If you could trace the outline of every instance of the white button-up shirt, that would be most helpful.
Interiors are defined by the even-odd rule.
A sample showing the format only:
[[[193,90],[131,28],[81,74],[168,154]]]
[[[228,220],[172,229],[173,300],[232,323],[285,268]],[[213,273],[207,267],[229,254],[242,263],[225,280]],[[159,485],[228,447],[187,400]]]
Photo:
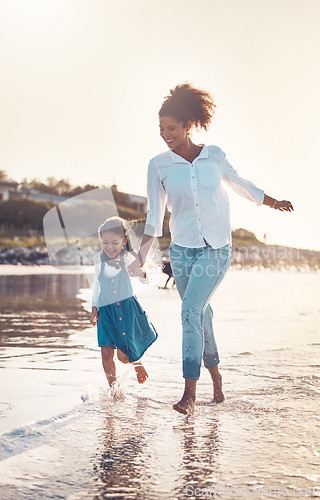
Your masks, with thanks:
[[[212,145],[203,145],[201,152],[191,163],[177,154],[170,150],[160,154],[151,159],[148,166],[147,194],[148,202],[148,211],[144,233],[156,237],[161,236],[166,204],[171,215],[169,225],[172,242],[178,245],[193,248],[198,248],[206,245],[206,241],[214,248],[219,248],[231,242],[231,232],[229,202],[228,196],[223,186],[222,181],[240,195],[254,202],[259,206],[264,202],[264,191],[255,186],[252,182],[240,177],[237,172],[229,163],[224,152],[219,147]]]

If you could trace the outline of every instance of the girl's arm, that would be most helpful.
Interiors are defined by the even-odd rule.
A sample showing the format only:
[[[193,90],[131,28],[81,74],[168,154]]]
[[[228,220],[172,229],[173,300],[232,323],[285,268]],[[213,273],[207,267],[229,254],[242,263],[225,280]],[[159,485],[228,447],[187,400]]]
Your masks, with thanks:
[[[100,286],[99,277],[101,261],[100,258],[100,253],[94,256],[94,279],[92,291],[92,303],[91,301],[92,308],[98,306],[99,295],[100,291]]]
[[[99,317],[99,311],[97,306],[99,297],[100,287],[99,279],[98,279],[100,271],[100,254],[96,254],[94,258],[94,279],[92,291],[92,310],[90,318],[90,323],[94,326],[95,326]]]

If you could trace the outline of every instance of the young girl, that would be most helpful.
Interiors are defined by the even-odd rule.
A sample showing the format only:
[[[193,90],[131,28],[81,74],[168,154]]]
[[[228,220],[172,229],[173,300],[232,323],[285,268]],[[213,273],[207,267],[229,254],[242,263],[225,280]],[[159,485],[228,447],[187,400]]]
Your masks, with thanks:
[[[139,361],[145,351],[156,339],[158,335],[134,294],[127,270],[127,266],[134,261],[137,255],[132,248],[124,222],[120,217],[110,217],[98,228],[98,233],[101,244],[101,251],[94,258],[94,269],[95,273],[92,296],[92,311],[90,321],[92,325],[97,325],[98,344],[101,349],[103,367],[110,387],[116,382],[116,370],[114,360],[114,350],[117,349],[117,358],[123,363],[129,363],[133,364],[139,383],[144,383],[148,376],[143,364]],[[146,272],[141,269],[139,276],[140,281],[147,282]]]

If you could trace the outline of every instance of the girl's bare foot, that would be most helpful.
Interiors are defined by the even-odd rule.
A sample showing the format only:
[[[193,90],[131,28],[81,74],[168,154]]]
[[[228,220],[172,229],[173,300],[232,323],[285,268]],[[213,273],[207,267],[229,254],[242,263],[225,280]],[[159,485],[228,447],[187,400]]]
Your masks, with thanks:
[[[120,381],[117,380],[111,385],[110,390],[110,394],[114,401],[124,400],[125,398],[125,387],[118,382]]]
[[[147,371],[145,369],[143,365],[138,363],[134,363],[134,368],[136,372],[137,379],[139,383],[140,384],[144,383],[148,377]]]
[[[181,413],[188,415],[192,414],[194,412],[195,402],[195,398],[194,398],[190,396],[186,396],[184,395],[180,401],[177,404],[173,405],[173,409]]]

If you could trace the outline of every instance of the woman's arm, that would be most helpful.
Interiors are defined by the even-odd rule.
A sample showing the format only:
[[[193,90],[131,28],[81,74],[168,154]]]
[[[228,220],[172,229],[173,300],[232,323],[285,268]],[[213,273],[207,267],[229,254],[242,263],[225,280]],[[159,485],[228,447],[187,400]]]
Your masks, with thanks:
[[[140,247],[138,255],[138,257],[143,266],[144,262],[145,263],[147,255],[155,239],[155,236],[147,235],[149,234],[144,234],[143,237]]]
[[[158,237],[162,236],[163,221],[164,219],[167,196],[164,186],[161,181],[159,170],[155,160],[155,159],[149,161],[147,177],[147,197],[148,211],[144,230],[144,234],[155,237]]]
[[[292,211],[293,207],[290,201],[285,200],[279,201],[265,194],[265,192],[255,186],[252,182],[240,177],[235,169],[231,165],[227,159],[225,153],[221,150],[221,171],[224,181],[238,194],[255,202],[258,206],[264,204],[280,211]]]
[[[263,203],[271,208],[277,209],[281,211],[292,211],[294,210],[292,205],[290,201],[285,200],[279,201],[265,194],[264,193],[264,198]]]
[[[235,192],[241,196],[246,198],[253,202],[258,206],[262,205],[264,202],[264,196],[265,194],[263,190],[258,188],[255,184],[248,180],[239,176],[238,172],[234,169],[227,159],[225,153],[220,150],[221,158],[220,168],[222,177],[225,183]]]
[[[162,230],[166,204],[167,198],[166,192],[160,178],[159,170],[154,159],[151,159],[148,166],[147,183],[147,194],[148,210],[143,238],[140,247],[137,258],[128,268],[129,275],[134,276],[138,276],[141,272],[141,268],[144,264],[148,253],[156,237],[162,236]]]
[[[155,239],[155,236],[151,236],[144,233],[143,237],[138,254],[138,255],[134,261],[129,265],[127,269],[130,276],[137,276],[142,273],[141,272],[141,268],[144,264],[146,260],[147,255]]]

